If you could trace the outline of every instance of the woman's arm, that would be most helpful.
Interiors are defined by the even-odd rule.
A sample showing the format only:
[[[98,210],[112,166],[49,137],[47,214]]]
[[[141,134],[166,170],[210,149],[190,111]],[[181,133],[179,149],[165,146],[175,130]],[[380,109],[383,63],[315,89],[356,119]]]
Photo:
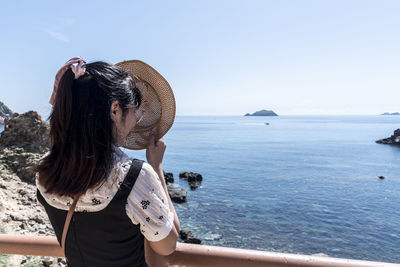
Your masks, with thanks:
[[[155,171],[159,177],[161,181],[161,183],[164,189],[165,193],[167,197],[169,206],[174,215],[174,224],[175,228],[179,235],[180,227],[180,223],[177,215],[176,210],[175,210],[170,197],[168,191],[165,180],[163,172],[163,169],[161,163],[160,166],[156,167],[152,166]]]
[[[148,266],[149,267],[167,267],[168,265],[167,257],[159,254],[154,251],[150,245],[150,240],[149,242],[146,238],[144,241],[145,259]]]
[[[161,255],[168,255],[174,252],[176,248],[176,244],[179,236],[180,223],[173,205],[168,193],[163,173],[162,162],[163,157],[166,147],[166,143],[162,138],[155,143],[154,136],[151,136],[150,143],[146,151],[146,156],[148,163],[152,166],[154,170],[157,174],[160,179],[161,183],[166,195],[170,209],[173,212],[174,218],[172,229],[167,237],[159,241],[155,242],[149,242],[149,244],[153,250],[157,253]]]

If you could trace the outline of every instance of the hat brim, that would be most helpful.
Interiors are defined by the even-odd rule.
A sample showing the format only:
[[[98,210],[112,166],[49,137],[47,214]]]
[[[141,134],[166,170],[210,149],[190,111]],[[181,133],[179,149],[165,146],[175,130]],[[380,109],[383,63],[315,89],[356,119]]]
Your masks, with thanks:
[[[155,140],[158,140],[166,134],[172,126],[174,122],[176,113],[176,107],[175,98],[172,89],[166,79],[151,66],[139,60],[130,60],[117,63],[116,65],[120,67],[129,74],[132,78],[136,77],[150,85],[156,93],[161,106],[161,112],[160,116],[156,121],[158,122],[146,127],[136,127],[133,131],[129,133],[125,141],[124,148],[135,150],[139,150],[147,148],[149,144],[149,139],[152,132],[155,134]],[[152,118],[146,118],[151,122]],[[146,95],[144,91],[141,95]],[[146,109],[144,114],[152,114],[150,113],[146,113]]]

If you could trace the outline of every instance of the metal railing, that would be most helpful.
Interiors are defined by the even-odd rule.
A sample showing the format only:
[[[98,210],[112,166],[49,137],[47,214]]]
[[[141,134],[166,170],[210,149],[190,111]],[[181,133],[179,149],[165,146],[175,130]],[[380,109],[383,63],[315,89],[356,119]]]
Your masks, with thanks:
[[[400,264],[346,259],[318,256],[313,256],[281,253],[262,251],[222,247],[179,243],[178,242],[176,251],[168,257],[170,265],[182,265],[190,267],[207,267],[211,266],[216,267],[220,266],[239,267],[245,266],[248,267],[267,267],[271,266],[300,267],[304,266],[319,267],[324,267],[329,266],[333,267],[358,266],[372,267],[381,266],[400,266]],[[18,235],[0,234],[0,254],[13,254],[43,256],[63,257],[64,254],[55,237],[43,236],[26,236]]]

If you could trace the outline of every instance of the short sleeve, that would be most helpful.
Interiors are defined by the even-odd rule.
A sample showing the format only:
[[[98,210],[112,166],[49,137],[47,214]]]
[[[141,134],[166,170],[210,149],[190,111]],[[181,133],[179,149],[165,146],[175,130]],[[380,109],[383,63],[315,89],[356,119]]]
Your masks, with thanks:
[[[126,207],[126,211],[131,220],[135,224],[140,224],[140,230],[146,239],[153,242],[162,240],[169,234],[172,228],[174,216],[168,204],[168,200],[159,178],[157,174],[149,164],[145,162],[142,167],[134,186],[129,195]]]

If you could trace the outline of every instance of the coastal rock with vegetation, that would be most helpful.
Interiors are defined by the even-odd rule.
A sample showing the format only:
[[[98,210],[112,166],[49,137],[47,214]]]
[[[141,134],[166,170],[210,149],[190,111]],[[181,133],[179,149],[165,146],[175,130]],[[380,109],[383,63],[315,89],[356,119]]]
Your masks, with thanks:
[[[4,120],[7,118],[8,118],[12,117],[13,113],[11,109],[7,107],[4,103],[0,101],[0,124],[4,124]]]
[[[387,138],[381,139],[376,141],[376,143],[383,144],[387,144],[400,146],[400,129],[396,129],[398,130],[395,130],[393,135]]]
[[[34,168],[42,156],[41,154],[26,152],[22,148],[16,147],[11,148],[3,148],[0,153],[0,163],[16,174],[21,180],[33,183],[35,178]]]
[[[257,111],[251,114],[249,113],[247,113],[243,116],[278,116],[274,111],[270,110],[259,110],[261,111]]]
[[[41,116],[37,112],[33,111],[29,111],[22,114],[14,113],[13,118],[5,119],[5,125],[4,130],[1,134],[0,139],[0,147],[18,147],[24,149],[24,151],[34,153],[39,153],[41,154],[46,152],[49,150],[50,142],[48,137],[49,135],[49,126],[46,122],[42,121]]]
[[[50,146],[49,135],[49,125],[41,119],[37,112],[33,111],[29,111],[22,114],[14,113],[12,117],[5,119],[5,126],[3,131],[0,136],[0,163],[7,167],[11,171],[18,175],[22,179],[33,183],[35,174],[33,170],[41,156],[48,151]]]

